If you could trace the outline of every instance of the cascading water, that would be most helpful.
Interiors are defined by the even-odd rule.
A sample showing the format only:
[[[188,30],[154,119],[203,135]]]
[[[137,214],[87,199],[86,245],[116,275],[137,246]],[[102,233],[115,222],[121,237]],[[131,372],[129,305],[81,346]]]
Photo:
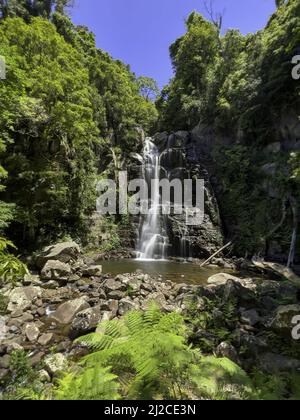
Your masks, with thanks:
[[[140,199],[147,201],[148,215],[140,215],[136,249],[138,260],[164,260],[170,257],[180,257],[180,261],[195,257],[205,257],[207,253],[222,246],[223,238],[217,202],[212,189],[207,171],[199,162],[199,156],[201,152],[193,141],[189,132],[179,132],[171,134],[158,133],[152,138],[146,138],[142,155],[133,156],[135,162],[134,169],[136,175],[138,169],[148,187],[148,196]],[[205,181],[205,217],[202,225],[191,225],[186,221],[190,214],[190,200],[186,206],[185,202],[181,214],[177,214],[176,207],[175,187],[171,187],[169,198],[166,198],[164,187],[166,180],[174,184],[179,180],[183,185],[185,180],[192,180],[192,195],[193,203],[197,203],[197,191],[194,180],[201,179]],[[162,209],[165,204],[168,208],[169,214],[163,215]],[[162,203],[163,199],[171,200],[169,203]],[[183,194],[185,200],[185,190]]]
[[[145,141],[145,145],[143,155],[144,160],[143,169],[143,176],[148,186],[148,190],[151,196],[149,209],[147,215],[141,218],[139,233],[137,260],[163,260],[167,257],[168,241],[168,237],[166,233],[166,227],[164,218],[161,209],[161,198],[159,189],[160,179],[160,157],[159,150],[151,140],[148,137]]]

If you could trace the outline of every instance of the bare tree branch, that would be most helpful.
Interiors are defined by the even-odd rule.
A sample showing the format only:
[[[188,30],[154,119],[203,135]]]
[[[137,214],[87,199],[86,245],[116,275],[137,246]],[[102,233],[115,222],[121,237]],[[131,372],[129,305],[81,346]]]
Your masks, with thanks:
[[[226,10],[224,9],[222,13],[218,12],[217,14],[214,10],[214,0],[205,0],[204,3],[204,4],[206,11],[210,18],[213,24],[214,24],[220,33],[221,30],[223,25],[223,21]]]

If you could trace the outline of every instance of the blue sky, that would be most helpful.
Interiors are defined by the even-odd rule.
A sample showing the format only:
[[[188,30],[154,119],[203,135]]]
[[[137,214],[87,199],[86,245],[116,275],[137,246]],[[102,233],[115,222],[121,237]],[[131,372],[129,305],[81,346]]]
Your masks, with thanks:
[[[159,83],[161,87],[167,83],[172,75],[172,70],[169,55],[169,47],[171,43],[185,32],[184,20],[194,9],[207,16],[204,5],[204,0],[75,0],[75,5],[71,13],[74,23],[88,26],[96,35],[97,46],[109,52],[114,58],[118,58],[130,65],[132,70],[138,75],[143,75],[155,78]],[[214,0],[214,7],[217,12],[224,12],[224,23],[223,30],[231,28],[238,28],[243,33],[255,32],[265,26],[269,17],[275,10],[275,0]]]

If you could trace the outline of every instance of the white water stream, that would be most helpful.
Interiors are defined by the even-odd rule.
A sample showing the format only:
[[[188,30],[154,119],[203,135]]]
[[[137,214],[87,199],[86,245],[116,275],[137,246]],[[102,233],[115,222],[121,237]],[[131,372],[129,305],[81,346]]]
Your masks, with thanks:
[[[151,195],[148,215],[141,217],[141,223],[139,235],[137,259],[141,261],[158,260],[165,260],[167,256],[167,251],[169,243],[163,216],[161,210],[161,200],[159,188],[160,180],[160,157],[158,149],[150,138],[146,139],[143,155],[144,160],[143,169],[143,175],[146,182]]]

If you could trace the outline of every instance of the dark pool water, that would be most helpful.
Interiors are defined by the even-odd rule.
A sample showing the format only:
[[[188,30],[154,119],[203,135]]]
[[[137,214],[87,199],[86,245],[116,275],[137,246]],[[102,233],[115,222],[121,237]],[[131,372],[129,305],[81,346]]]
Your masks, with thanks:
[[[235,274],[231,271],[220,268],[210,267],[201,268],[200,265],[189,263],[182,263],[171,261],[139,261],[131,259],[133,260],[116,260],[104,261],[100,264],[103,266],[103,274],[110,274],[115,276],[119,274],[129,273],[133,273],[137,270],[140,270],[153,276],[161,277],[165,280],[170,280],[177,283],[198,284],[205,284],[210,276],[222,272],[229,272]]]

